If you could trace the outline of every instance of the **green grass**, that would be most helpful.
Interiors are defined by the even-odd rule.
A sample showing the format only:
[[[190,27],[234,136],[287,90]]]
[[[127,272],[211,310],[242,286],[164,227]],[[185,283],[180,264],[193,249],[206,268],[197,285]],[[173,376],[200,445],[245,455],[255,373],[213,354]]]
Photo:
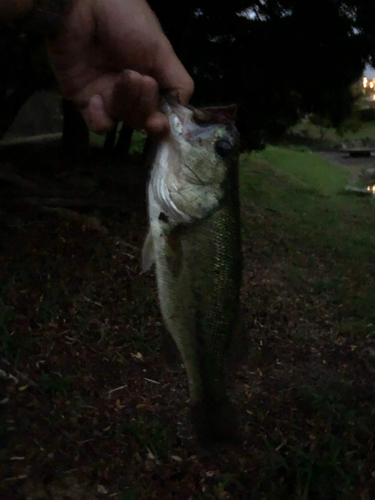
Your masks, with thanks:
[[[344,139],[354,139],[371,138],[375,140],[375,123],[374,121],[370,121],[368,122],[363,122],[360,127],[359,130],[355,131],[348,131],[344,133]]]
[[[241,159],[240,180],[243,210],[243,230],[246,258],[255,263],[248,266],[254,276],[275,268],[275,282],[269,281],[253,284],[249,291],[249,309],[257,307],[266,318],[272,318],[272,306],[283,297],[280,308],[290,321],[294,310],[302,310],[295,303],[306,302],[305,314],[310,315],[306,326],[297,327],[304,318],[300,316],[291,332],[290,349],[301,348],[307,361],[310,349],[317,349],[323,359],[335,344],[337,337],[347,337],[354,350],[374,331],[375,317],[375,297],[373,292],[375,236],[374,232],[375,208],[373,199],[339,195],[348,180],[348,173],[339,166],[331,164],[313,153],[269,146],[264,151],[252,154],[244,154]],[[371,379],[354,354],[350,361],[337,358],[337,371],[333,371],[335,358],[323,366],[332,372],[317,384],[314,380],[297,376],[294,390],[285,392],[283,404],[301,408],[309,418],[316,445],[311,447],[303,431],[306,421],[275,420],[274,427],[286,427],[287,444],[278,452],[279,441],[264,437],[268,452],[261,468],[260,490],[270,499],[312,500],[342,498],[360,498],[358,476],[354,463],[363,464],[369,451],[367,445],[373,423],[371,412],[362,412],[363,404],[373,404],[375,397],[366,395],[361,403],[361,389],[354,389],[359,383],[369,384]],[[268,336],[283,336],[283,329],[267,325],[262,330],[259,338],[266,342]],[[254,404],[251,409],[257,421],[267,420],[259,411],[265,404]],[[333,318],[329,335],[324,325],[327,315]],[[346,362],[345,376],[338,374]],[[259,259],[263,262],[260,273],[258,269],[259,263]],[[317,325],[316,334],[312,332],[315,321]],[[256,364],[256,353],[250,364]],[[340,496],[345,491],[348,496]],[[314,309],[313,302],[319,305]]]
[[[339,327],[341,331],[352,334],[357,330],[360,336],[371,332],[371,324],[375,322],[375,298],[372,286],[374,267],[375,235],[374,231],[375,207],[373,199],[340,194],[347,181],[347,172],[312,153],[301,153],[278,147],[269,147],[260,153],[243,155],[241,163],[241,191],[245,212],[255,212],[256,217],[252,215],[243,217],[244,238],[256,242],[262,242],[262,253],[272,261],[275,254],[283,253],[282,268],[291,289],[308,297],[308,290],[325,297],[329,297],[330,305],[338,309],[343,318]]]
[[[91,131],[89,132],[89,136],[90,146],[93,147],[99,147],[99,148],[103,147],[105,140],[105,138],[106,136],[102,134],[98,134]]]
[[[132,145],[131,143],[130,153],[133,154],[135,153],[142,154],[146,139],[146,135],[144,132],[138,131],[134,131],[132,139]]]
[[[375,208],[373,200],[340,194],[347,183],[349,174],[339,166],[332,164],[313,153],[302,153],[279,147],[269,147],[259,153],[243,155],[241,165],[241,189],[244,200],[249,200],[267,209],[276,211],[280,216],[275,222],[281,231],[302,239],[301,245],[309,244],[320,250],[324,249],[327,255],[333,254],[337,259],[335,263],[343,266],[352,265],[354,258],[359,271],[372,259],[375,243],[375,236],[373,229]]]
[[[133,133],[131,146],[130,149],[130,154],[138,154],[142,153],[144,145],[146,138],[146,134],[141,131],[134,131]],[[90,147],[96,147],[103,148],[106,136],[101,134],[97,134],[93,132],[90,132]],[[119,135],[119,131],[118,130],[116,137],[116,142]]]
[[[317,154],[296,151],[280,147],[270,146],[264,150],[251,156],[252,159],[257,160],[264,161],[272,165],[279,172],[287,176],[291,183],[303,189],[312,189],[321,194],[326,195],[335,193],[347,184],[350,174],[340,167],[320,158]]]
[[[243,155],[241,165],[241,193],[243,198],[271,210],[275,210],[285,217],[280,222],[296,232],[308,230],[309,234],[318,237],[318,243],[323,245],[327,243],[336,247],[334,240],[345,242],[339,247],[362,247],[362,250],[373,248],[374,238],[372,234],[374,201],[343,194],[343,189],[347,183],[349,175],[344,169],[325,160],[313,153],[303,153],[279,147],[268,147],[263,152]]]

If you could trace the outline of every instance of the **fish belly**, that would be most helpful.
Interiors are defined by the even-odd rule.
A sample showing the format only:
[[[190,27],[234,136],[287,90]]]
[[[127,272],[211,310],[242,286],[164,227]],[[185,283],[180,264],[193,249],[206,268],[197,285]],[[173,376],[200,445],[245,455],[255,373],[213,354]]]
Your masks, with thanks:
[[[222,207],[206,218],[189,224],[177,226],[168,233],[164,233],[163,220],[153,224],[153,233],[155,248],[157,278],[160,306],[167,329],[174,339],[181,354],[187,371],[191,403],[195,405],[202,401],[219,402],[226,399],[224,384],[224,362],[225,354],[237,321],[241,273],[240,237],[239,216],[231,205]]]

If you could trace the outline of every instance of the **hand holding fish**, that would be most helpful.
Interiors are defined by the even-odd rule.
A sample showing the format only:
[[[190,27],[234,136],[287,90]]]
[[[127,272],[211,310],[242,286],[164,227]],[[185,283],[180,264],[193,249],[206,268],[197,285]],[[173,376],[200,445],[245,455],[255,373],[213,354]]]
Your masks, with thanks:
[[[171,45],[165,36],[156,17],[145,0],[75,0],[65,22],[65,28],[58,38],[49,44],[49,52],[57,80],[64,96],[76,102],[89,126],[93,131],[104,132],[110,129],[116,120],[123,120],[134,128],[144,128],[151,132],[161,133],[169,129],[168,119],[158,110],[159,89],[169,89],[178,92],[182,102],[187,103],[193,91],[193,82],[175,54]]]
[[[124,121],[133,128],[143,128],[154,133],[163,133],[169,129],[168,118],[158,110],[159,90],[169,90],[178,93],[181,103],[186,104],[193,92],[193,82],[174,52],[155,15],[145,0],[0,0],[0,15],[2,21],[11,21],[32,16],[34,11],[39,11],[46,20],[56,24],[56,18],[61,17],[61,28],[58,35],[48,42],[49,53],[55,74],[63,96],[77,104],[91,130],[102,133],[111,129],[116,121]],[[60,11],[65,13],[59,16]]]
[[[178,104],[174,98],[165,99],[162,108],[170,122],[170,133],[159,143],[151,172],[148,190],[148,201],[150,228],[143,250],[143,266],[146,271],[155,263],[160,306],[166,328],[173,338],[179,350],[187,372],[193,421],[197,435],[202,443],[233,441],[237,436],[237,425],[234,412],[225,390],[225,361],[227,352],[237,326],[241,279],[241,237],[238,183],[238,134],[234,124],[235,106],[195,109]]]

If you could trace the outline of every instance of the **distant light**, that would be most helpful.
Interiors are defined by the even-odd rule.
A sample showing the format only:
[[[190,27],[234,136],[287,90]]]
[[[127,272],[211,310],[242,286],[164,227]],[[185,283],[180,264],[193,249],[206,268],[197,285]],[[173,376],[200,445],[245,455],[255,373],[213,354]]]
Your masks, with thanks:
[[[363,87],[366,88],[367,86],[368,80],[365,76],[363,79]]]
[[[369,84],[370,88],[373,88],[374,86],[373,82],[369,82],[371,83]]]
[[[257,19],[257,13],[255,9],[250,7],[236,14],[240,17],[244,17],[250,20],[254,20]]]

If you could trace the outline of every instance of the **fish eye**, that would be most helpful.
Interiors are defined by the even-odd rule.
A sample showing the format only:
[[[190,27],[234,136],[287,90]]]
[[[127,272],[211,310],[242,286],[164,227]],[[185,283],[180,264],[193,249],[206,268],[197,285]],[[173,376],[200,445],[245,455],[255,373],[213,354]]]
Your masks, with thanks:
[[[228,140],[224,139],[219,139],[215,144],[215,150],[218,155],[222,157],[226,157],[230,154],[232,150],[232,146],[230,142]]]

